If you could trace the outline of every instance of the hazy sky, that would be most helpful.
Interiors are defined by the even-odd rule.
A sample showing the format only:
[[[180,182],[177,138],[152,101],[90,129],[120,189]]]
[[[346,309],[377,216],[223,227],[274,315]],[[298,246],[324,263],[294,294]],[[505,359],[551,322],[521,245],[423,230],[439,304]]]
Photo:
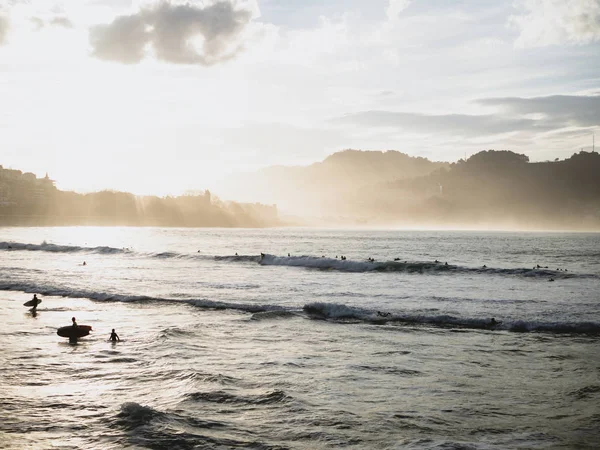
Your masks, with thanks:
[[[0,164],[57,179],[59,188],[86,191],[110,188],[139,193],[165,194],[216,186],[227,173],[251,170],[273,164],[308,164],[340,149],[396,150],[437,160],[452,161],[484,149],[508,149],[528,155],[533,161],[567,157],[582,148],[591,149],[592,133],[600,131],[600,0],[248,0],[244,1],[50,0],[0,0]]]

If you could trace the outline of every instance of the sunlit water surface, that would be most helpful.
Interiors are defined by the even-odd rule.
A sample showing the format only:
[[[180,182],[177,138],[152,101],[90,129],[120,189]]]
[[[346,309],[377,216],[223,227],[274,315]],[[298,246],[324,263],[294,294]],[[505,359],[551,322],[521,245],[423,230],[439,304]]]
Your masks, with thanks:
[[[323,449],[328,448],[594,448],[600,440],[600,234],[587,234],[306,230],[302,229],[255,230],[126,228],[0,228],[0,314],[3,320],[0,365],[0,448],[177,448]],[[79,323],[92,325],[94,331],[75,345],[56,335],[56,328],[69,324],[73,315]],[[35,292],[43,299],[35,314],[22,305]],[[114,327],[123,341],[114,344],[106,340]]]

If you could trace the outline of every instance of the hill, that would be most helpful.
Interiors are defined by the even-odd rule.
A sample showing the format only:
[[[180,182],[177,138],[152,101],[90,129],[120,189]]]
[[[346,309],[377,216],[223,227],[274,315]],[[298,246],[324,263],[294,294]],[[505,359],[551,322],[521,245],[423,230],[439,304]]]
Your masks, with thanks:
[[[251,173],[239,174],[226,180],[224,189],[230,197],[252,201],[258,201],[266,203],[276,203],[280,209],[294,214],[307,215],[321,215],[325,213],[341,215],[355,215],[361,206],[353,201],[365,187],[380,183],[417,177],[427,175],[443,167],[449,167],[448,163],[433,162],[421,157],[413,157],[397,151],[375,151],[345,150],[331,155],[322,161],[306,166],[273,166]]]
[[[207,191],[199,193],[174,197],[136,196],[126,192],[104,191],[85,194],[58,190],[48,176],[38,179],[33,173],[24,173],[19,170],[5,169],[0,165],[0,225],[38,226],[71,225],[102,225],[201,227],[205,226],[220,227],[260,227],[281,225],[275,205],[252,204],[220,201]]]

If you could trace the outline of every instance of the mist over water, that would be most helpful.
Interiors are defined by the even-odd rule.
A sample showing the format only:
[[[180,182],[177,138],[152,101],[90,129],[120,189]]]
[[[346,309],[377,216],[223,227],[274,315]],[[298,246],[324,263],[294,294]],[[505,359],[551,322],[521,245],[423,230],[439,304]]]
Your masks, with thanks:
[[[598,441],[600,378],[598,339],[600,332],[600,240],[597,234],[445,232],[280,229],[254,230],[134,228],[1,228],[0,233],[0,312],[5,324],[1,332],[5,347],[0,356],[1,385],[0,442],[7,448],[121,448],[127,445],[142,448],[430,448],[468,446],[475,448],[557,448],[592,447]],[[58,327],[68,325],[73,315],[79,323],[93,325],[93,332],[74,346],[55,334]],[[34,316],[23,304],[35,291],[43,300]],[[106,341],[113,327],[124,341],[114,344]]]

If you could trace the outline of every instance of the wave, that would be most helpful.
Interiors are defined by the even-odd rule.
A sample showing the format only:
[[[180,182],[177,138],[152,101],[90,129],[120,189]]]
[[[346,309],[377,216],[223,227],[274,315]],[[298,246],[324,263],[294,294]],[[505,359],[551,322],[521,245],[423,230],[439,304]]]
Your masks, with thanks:
[[[174,259],[209,260],[231,262],[250,262],[255,263],[260,261],[260,255],[205,255],[197,253],[180,253],[171,251],[151,252],[137,252],[129,248],[118,248],[107,246],[87,247],[83,246],[61,245],[48,243],[44,241],[40,244],[13,242],[0,242],[0,250],[15,251],[35,251],[57,253],[94,253],[110,255],[111,254],[124,254],[139,255],[143,257],[162,259]]]
[[[40,244],[23,243],[15,242],[0,242],[0,250],[19,251],[37,251],[57,253],[83,253],[116,254],[128,252],[130,250],[123,248],[116,248],[107,246],[87,247],[51,244],[44,241]]]
[[[539,332],[565,334],[581,334],[600,335],[600,323],[588,321],[584,322],[546,322],[523,320],[499,320],[493,324],[489,317],[483,318],[458,317],[444,314],[432,315],[413,313],[385,312],[333,303],[315,302],[305,304],[301,309],[279,305],[226,302],[207,299],[181,299],[91,291],[52,286],[39,286],[34,284],[5,282],[0,284],[0,290],[36,293],[46,296],[76,298],[85,298],[95,301],[175,303],[211,310],[236,310],[252,314],[249,320],[264,320],[296,318],[301,313],[312,319],[345,322],[361,322],[380,325],[391,324],[421,325],[426,326],[518,332]]]
[[[204,309],[211,310],[219,310],[232,309],[250,313],[256,313],[268,311],[283,311],[289,309],[279,305],[270,305],[224,302],[207,299],[196,299],[192,298],[184,299],[160,297],[145,295],[137,295],[109,292],[103,292],[52,285],[38,285],[34,283],[22,282],[0,282],[0,291],[18,291],[28,293],[36,293],[41,296],[75,298],[84,298],[96,301],[134,303],[138,302],[145,303],[174,303],[185,304]]]
[[[133,402],[122,403],[119,413],[111,421],[111,426],[126,430],[126,434],[122,437],[118,437],[116,442],[120,447],[145,448],[168,448],[181,449],[204,448],[221,448],[281,450],[280,446],[260,441],[251,433],[247,440],[233,437],[242,435],[242,429],[237,428],[236,424],[203,419],[187,414],[183,411],[170,409],[163,411]],[[259,402],[254,405],[264,405]]]
[[[600,278],[597,274],[580,274],[558,270],[552,270],[545,267],[535,268],[496,268],[484,266],[477,268],[463,266],[437,262],[385,261],[380,262],[374,261],[365,261],[343,260],[323,257],[305,256],[298,256],[282,257],[263,253],[258,263],[265,266],[283,266],[346,272],[400,272],[414,274],[450,274],[457,273],[498,275],[561,279],[576,278]]]
[[[292,399],[282,391],[278,390],[274,391],[252,396],[242,396],[236,395],[223,391],[201,392],[188,393],[187,398],[194,401],[201,401],[215,403],[228,403],[246,405],[265,405],[290,401]]]
[[[547,322],[520,320],[503,320],[493,321],[489,318],[481,318],[459,317],[448,315],[430,315],[415,313],[396,313],[377,311],[347,306],[342,304],[315,302],[304,305],[303,310],[310,317],[315,319],[346,322],[350,321],[377,324],[385,324],[396,325],[401,324],[431,326],[445,328],[459,328],[481,330],[519,332],[539,332],[563,334],[579,334],[600,335],[600,322]]]
[[[334,271],[362,273],[367,272],[391,272],[434,275],[469,274],[516,276],[531,278],[557,279],[590,278],[600,279],[600,275],[575,273],[557,269],[553,270],[547,267],[517,268],[471,267],[438,262],[424,261],[365,261],[309,256],[278,256],[270,254],[250,255],[207,255],[196,253],[181,253],[169,251],[139,253],[127,248],[118,248],[106,246],[86,247],[50,244],[45,242],[41,244],[35,244],[12,242],[0,242],[0,250],[17,251],[38,251],[58,253],[94,253],[108,255],[128,254],[134,256],[161,259],[182,259],[215,261],[227,263],[257,263],[263,266],[282,266]]]

